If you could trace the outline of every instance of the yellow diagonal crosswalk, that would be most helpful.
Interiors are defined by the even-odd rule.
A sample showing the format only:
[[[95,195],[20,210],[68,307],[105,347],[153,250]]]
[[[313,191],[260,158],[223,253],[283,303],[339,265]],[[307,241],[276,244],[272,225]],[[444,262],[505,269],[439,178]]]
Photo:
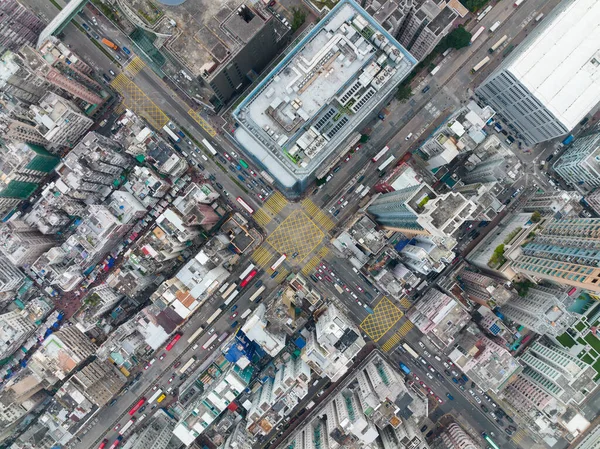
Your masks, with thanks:
[[[290,274],[290,271],[280,266],[278,269],[278,275],[274,278],[275,282],[280,283],[284,281],[286,277]]]
[[[124,68],[123,70],[132,78],[136,76],[142,69],[146,67],[146,65],[142,59],[137,56],[135,56]]]
[[[410,301],[405,297],[402,297],[399,302],[401,306],[407,309],[411,307],[412,305]]]
[[[165,113],[131,80],[123,73],[120,73],[110,83],[113,88],[122,96],[127,107],[132,110],[137,114],[143,117],[156,129],[162,128],[169,120]]]
[[[301,204],[306,212],[313,220],[316,224],[323,228],[327,231],[331,230],[335,225],[335,223],[316,205],[309,198],[302,200]]]
[[[402,325],[382,346],[382,351],[388,352],[392,350],[401,340],[403,338],[407,335],[414,326],[412,322],[406,321]]]
[[[329,249],[327,247],[323,246],[319,251],[318,254],[321,258],[325,258],[329,253]]]
[[[302,273],[306,276],[308,276],[311,272],[315,270],[321,259],[320,255],[315,255],[306,263],[302,269]]]
[[[276,191],[268,198],[263,207],[269,211],[273,215],[278,215],[284,207],[286,207],[288,203],[281,193]]]
[[[316,215],[320,210],[311,200],[307,198],[308,199],[304,199],[301,203],[306,212],[312,217]]]
[[[511,438],[517,445],[527,436],[526,432],[522,429],[519,429]]]
[[[194,110],[189,108],[188,113],[211,137],[214,137],[217,133],[215,129],[199,114]]]
[[[264,243],[263,245],[257,248],[252,255],[252,259],[257,266],[264,268],[270,266],[271,260],[275,258],[275,254],[265,247]]]
[[[253,217],[258,224],[263,227],[267,227],[265,226],[272,221],[272,217],[268,214],[261,208],[254,213]]]

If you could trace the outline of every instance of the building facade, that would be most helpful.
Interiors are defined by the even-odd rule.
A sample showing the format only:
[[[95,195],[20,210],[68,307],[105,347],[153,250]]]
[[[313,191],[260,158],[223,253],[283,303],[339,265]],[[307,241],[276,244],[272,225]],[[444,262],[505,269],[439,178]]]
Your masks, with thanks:
[[[3,0],[0,4],[0,46],[12,51],[18,50],[22,45],[27,44],[31,45],[36,43],[39,36],[46,24],[28,9],[16,0]]]
[[[577,138],[571,145],[560,157],[553,165],[554,170],[569,184],[585,195],[600,186],[600,131]]]
[[[10,262],[6,256],[0,254],[0,293],[12,291],[17,289],[23,282],[25,278],[23,274],[14,264]]]

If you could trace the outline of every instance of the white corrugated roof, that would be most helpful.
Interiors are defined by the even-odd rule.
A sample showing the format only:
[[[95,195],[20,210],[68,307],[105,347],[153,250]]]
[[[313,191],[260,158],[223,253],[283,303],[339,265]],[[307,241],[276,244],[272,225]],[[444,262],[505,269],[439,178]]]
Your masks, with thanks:
[[[559,15],[549,17],[541,25],[543,31],[531,41],[526,43],[527,47],[506,68],[529,89],[568,129],[572,129],[600,100],[600,0],[576,0],[567,5]]]

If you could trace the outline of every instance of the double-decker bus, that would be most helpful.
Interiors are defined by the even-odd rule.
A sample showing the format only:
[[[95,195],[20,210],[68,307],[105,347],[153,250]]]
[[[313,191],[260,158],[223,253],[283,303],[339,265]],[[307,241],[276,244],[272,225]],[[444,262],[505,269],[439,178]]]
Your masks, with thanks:
[[[190,344],[194,341],[201,335],[204,330],[204,329],[201,325],[188,339],[188,344]]]
[[[482,20],[492,9],[492,6],[490,5],[487,7],[477,15],[476,19],[478,22]]]
[[[136,418],[132,418],[118,431],[119,435],[124,435],[133,425],[136,421]]]
[[[240,319],[244,319],[252,313],[252,309],[247,309],[240,317]]]
[[[232,283],[227,290],[226,290],[222,293],[222,297],[225,298],[226,298],[236,289],[237,285],[234,283]]]
[[[238,290],[236,290],[226,298],[223,304],[225,306],[229,305],[240,293],[240,291]]]
[[[181,334],[176,334],[173,338],[167,345],[165,348],[166,351],[170,351],[175,345],[179,340],[181,338]]]
[[[108,443],[108,439],[104,438],[98,447],[98,449],[104,449]]]
[[[183,374],[195,363],[196,359],[195,357],[191,357],[181,368],[179,371],[180,374]]]
[[[372,158],[372,162],[376,162],[388,152],[390,148],[387,146],[386,146]]]
[[[227,282],[225,283],[220,287],[218,291],[222,294],[222,293],[226,291],[230,284]]]
[[[264,285],[257,289],[256,291],[249,299],[250,302],[254,302],[262,293],[265,289],[266,288]]]
[[[206,350],[217,338],[217,336],[218,335],[214,334],[203,344],[202,349]]]
[[[485,26],[481,26],[472,36],[470,40],[471,45],[485,30]]]
[[[255,269],[255,265],[251,264],[240,274],[239,279],[242,280],[253,270]]]
[[[392,155],[387,159],[378,167],[378,171],[381,172],[385,170],[388,166],[392,164],[395,159],[396,158]]]
[[[215,156],[217,155],[217,151],[215,149],[206,138],[202,140],[203,145],[207,148],[212,155]]]
[[[244,279],[239,285],[240,288],[245,288],[254,278],[257,275],[258,271],[259,270],[253,269]]]
[[[484,438],[489,445],[494,449],[500,449],[498,445],[489,437],[490,436],[486,434],[485,433]]]
[[[218,340],[219,342],[223,342],[229,335],[229,333],[228,332],[224,332],[219,336]]]
[[[121,435],[117,437],[117,438],[110,447],[109,449],[116,449],[122,441],[123,437]]]
[[[153,403],[163,392],[162,389],[159,389],[149,398],[148,403],[149,404]]]
[[[146,403],[146,399],[147,398],[143,397],[134,405],[134,407],[128,412],[130,416],[132,416]]]
[[[274,271],[284,262],[287,257],[287,256],[284,252],[277,260],[276,262],[271,265],[270,269],[273,271]]]
[[[173,141],[177,143],[181,141],[181,138],[170,129],[168,125],[163,126],[163,130]]]
[[[409,354],[414,358],[418,359],[418,355],[417,352],[406,343],[403,343],[402,346],[406,351]]]
[[[515,8],[521,5],[525,0],[517,0],[514,2],[514,6]]]
[[[254,209],[251,208],[241,197],[237,197],[236,200],[248,213],[252,214],[254,213]]]
[[[243,167],[244,169],[248,169],[249,168],[248,164],[244,161],[245,160],[239,159],[239,165]]]
[[[492,53],[496,50],[508,39],[507,35],[505,35],[497,41],[488,51],[490,52],[488,53]]]
[[[210,324],[216,320],[221,313],[222,311],[219,307],[213,314],[212,316],[207,319],[206,324]]]
[[[490,61],[490,58],[486,56],[486,57],[471,69],[471,73],[474,74]]]

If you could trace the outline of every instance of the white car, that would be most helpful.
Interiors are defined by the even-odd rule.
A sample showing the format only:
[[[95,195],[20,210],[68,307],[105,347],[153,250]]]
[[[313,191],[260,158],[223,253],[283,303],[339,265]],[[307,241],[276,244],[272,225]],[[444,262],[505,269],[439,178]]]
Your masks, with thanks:
[[[406,136],[405,140],[407,141],[410,140],[413,134],[414,133],[410,133]]]
[[[418,344],[421,348],[425,348],[425,345],[420,341],[419,340]]]
[[[426,373],[426,375],[429,379],[433,380],[433,377],[430,373]]]

